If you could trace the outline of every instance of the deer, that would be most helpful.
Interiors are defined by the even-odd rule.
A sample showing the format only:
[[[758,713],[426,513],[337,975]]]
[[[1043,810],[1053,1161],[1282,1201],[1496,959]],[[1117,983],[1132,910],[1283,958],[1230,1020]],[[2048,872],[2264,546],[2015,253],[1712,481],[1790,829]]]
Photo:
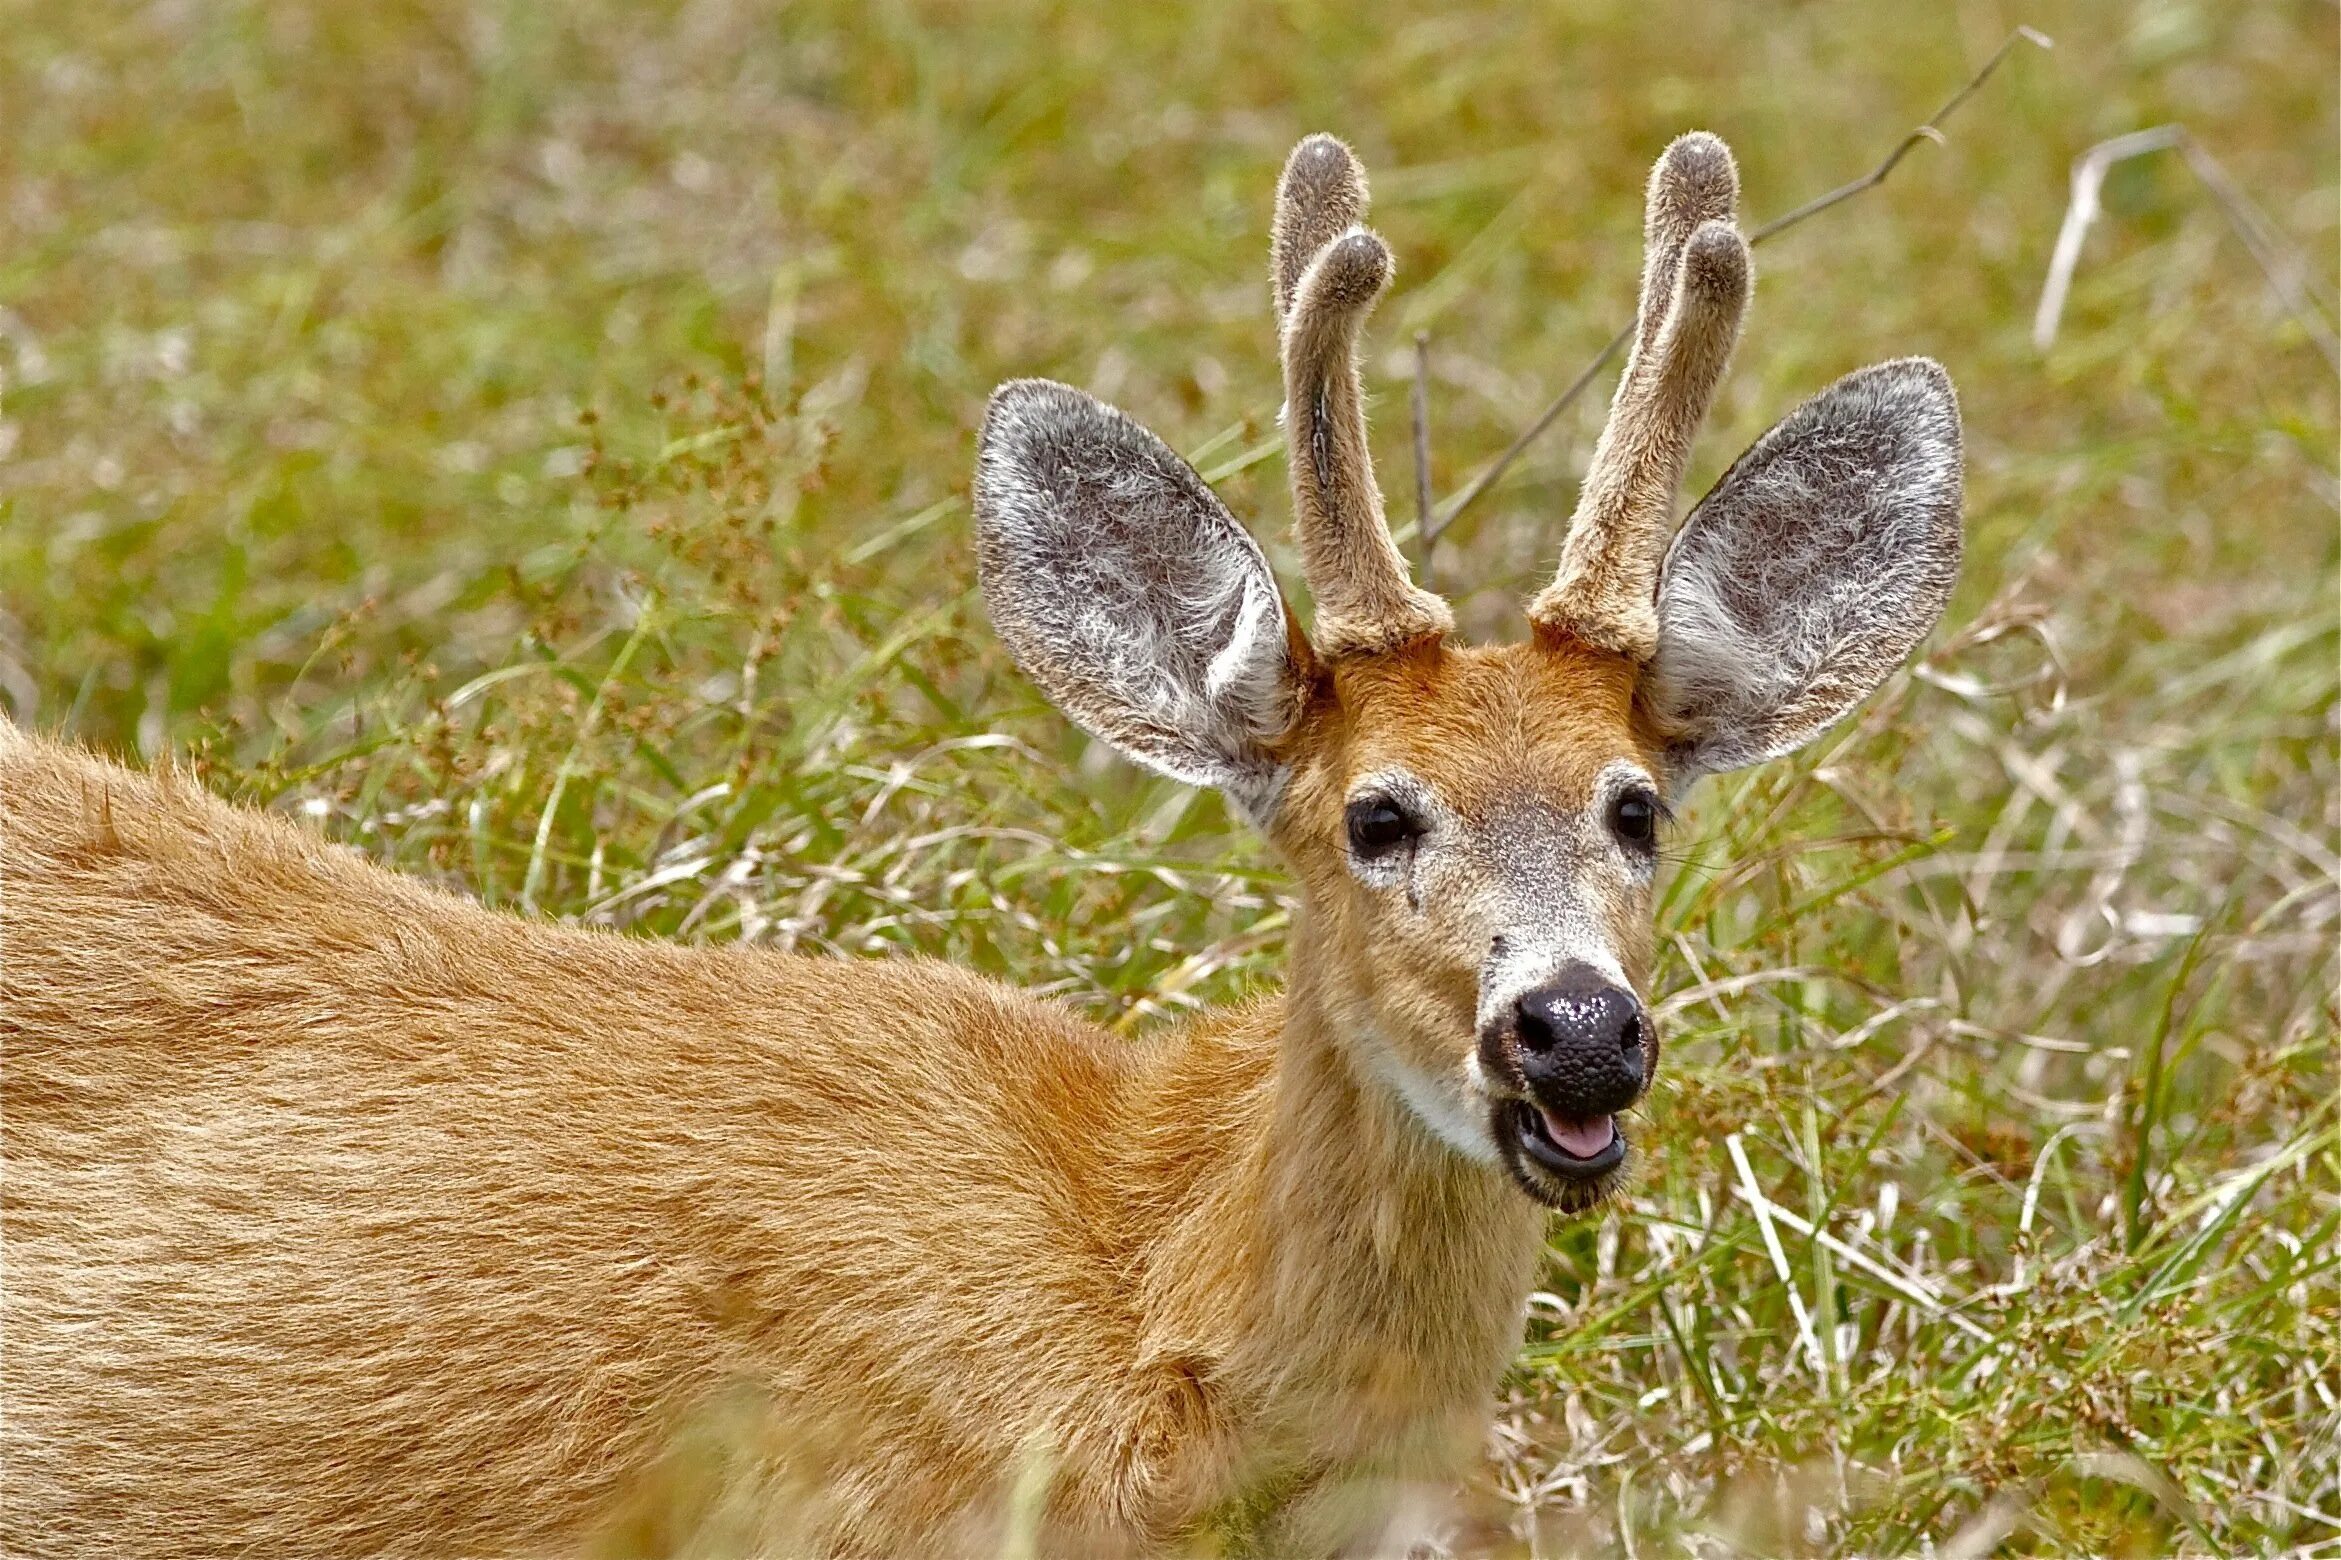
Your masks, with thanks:
[[[1649,178],[1637,324],[1569,525],[1521,640],[1472,647],[1393,542],[1370,458],[1358,342],[1394,271],[1355,155],[1330,135],[1300,142],[1280,176],[1270,252],[1295,541],[1315,612],[1304,626],[1257,542],[1168,444],[1082,391],[1032,378],[999,387],[983,416],[971,495],[982,592],[1010,656],[1069,719],[1140,766],[1220,792],[1289,867],[1297,900],[1284,989],[1128,1037],[973,972],[915,958],[843,961],[736,944],[688,946],[506,914],[387,870],[283,816],[225,803],[166,760],[138,771],[0,721],[0,1032],[5,1163],[0,1540],[18,1556],[1269,1554],[1398,1554],[1437,1528],[1485,1439],[1554,1214],[1588,1214],[1628,1184],[1662,1045],[1649,1000],[1660,831],[1691,784],[1804,746],[1887,679],[1943,614],[1961,555],[1961,431],[1949,376],[1917,357],[1862,368],[1822,390],[1757,440],[1677,526],[1674,494],[1739,332],[1753,277],[1730,150],[1701,132],[1669,145]]]

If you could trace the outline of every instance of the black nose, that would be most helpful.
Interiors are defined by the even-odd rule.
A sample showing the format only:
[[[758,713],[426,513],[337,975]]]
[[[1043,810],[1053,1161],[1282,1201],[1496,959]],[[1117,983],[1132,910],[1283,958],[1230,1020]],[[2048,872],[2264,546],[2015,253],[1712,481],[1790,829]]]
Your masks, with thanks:
[[[1551,983],[1524,994],[1517,1002],[1514,1026],[1520,1065],[1540,1104],[1582,1119],[1621,1110],[1635,1102],[1645,1081],[1648,1020],[1634,992],[1613,983],[1585,964],[1572,962]]]

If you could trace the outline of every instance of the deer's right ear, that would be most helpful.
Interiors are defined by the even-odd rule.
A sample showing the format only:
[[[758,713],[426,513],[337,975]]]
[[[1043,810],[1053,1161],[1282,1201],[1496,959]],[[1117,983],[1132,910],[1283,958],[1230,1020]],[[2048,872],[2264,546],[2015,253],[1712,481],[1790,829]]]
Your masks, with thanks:
[[[1193,469],[1164,443],[1119,412],[1081,392],[1046,380],[1004,384],[991,398],[981,434],[973,495],[982,585],[993,624],[1019,665],[1067,716],[1135,761],[1186,782],[1220,788],[1255,823],[1266,823],[1287,771],[1270,749],[1297,716],[1307,673],[1305,642],[1289,633],[1283,600],[1264,554]]]

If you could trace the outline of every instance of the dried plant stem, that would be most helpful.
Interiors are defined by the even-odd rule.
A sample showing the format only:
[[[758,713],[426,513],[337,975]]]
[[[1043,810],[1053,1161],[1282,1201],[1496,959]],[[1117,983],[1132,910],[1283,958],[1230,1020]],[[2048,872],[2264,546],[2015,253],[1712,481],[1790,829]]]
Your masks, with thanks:
[[[2114,163],[2167,150],[2177,150],[2220,207],[2230,227],[2263,272],[2272,291],[2336,371],[2341,373],[2341,341],[2312,298],[2305,266],[2221,164],[2182,124],[2167,124],[2107,139],[2089,148],[2073,163],[2070,196],[2036,312],[2033,334],[2035,347],[2044,352],[2053,344],[2087,233],[2101,212],[2100,195],[2105,178]]]
[[[1423,528],[1424,544],[1427,549],[1459,515],[1496,483],[1524,451],[1588,388],[1595,377],[1622,351],[1634,328],[1631,323],[1621,328],[1577,376],[1499,456],[1445,505],[1434,521]]]
[[[1433,501],[1431,484],[1428,391],[1429,338],[1427,331],[1417,331],[1414,336],[1413,384],[1410,404],[1418,535],[1421,539],[1420,558],[1422,588],[1435,590],[1433,555],[1436,533],[1433,523]]]
[[[1906,134],[1878,164],[1862,176],[1805,203],[1755,229],[1748,237],[1751,244],[1762,242],[1826,210],[1880,185],[1917,144],[1944,140],[1939,125],[1979,90],[2018,43],[2027,42],[2045,49],[2053,46],[2051,38],[2028,26],[2017,26],[1975,73],[1924,122]],[[1579,398],[1608,363],[1622,350],[1633,329],[1629,322],[1511,444],[1421,525],[1425,558],[1440,534],[1505,475],[1518,458]]]

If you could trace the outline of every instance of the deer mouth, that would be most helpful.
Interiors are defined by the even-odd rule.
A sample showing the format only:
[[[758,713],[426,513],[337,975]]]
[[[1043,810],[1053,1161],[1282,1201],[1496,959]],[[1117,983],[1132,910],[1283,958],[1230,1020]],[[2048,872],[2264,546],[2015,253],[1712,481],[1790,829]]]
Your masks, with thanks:
[[[1525,1099],[1513,1098],[1497,1106],[1497,1137],[1514,1177],[1524,1191],[1541,1202],[1570,1212],[1583,1211],[1599,1203],[1616,1182],[1628,1152],[1628,1141],[1613,1113],[1581,1119],[1564,1116]]]
[[[1585,1120],[1569,1119],[1526,1101],[1516,1102],[1514,1114],[1518,1140],[1523,1152],[1541,1167],[1574,1180],[1595,1179],[1615,1169],[1625,1158],[1626,1143],[1613,1114],[1604,1114]]]

